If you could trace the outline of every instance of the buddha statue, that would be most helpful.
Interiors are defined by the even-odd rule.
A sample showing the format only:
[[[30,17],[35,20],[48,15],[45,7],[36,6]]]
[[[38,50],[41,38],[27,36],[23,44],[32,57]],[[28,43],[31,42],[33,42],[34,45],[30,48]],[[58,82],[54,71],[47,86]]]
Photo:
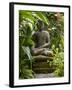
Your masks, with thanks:
[[[50,37],[49,32],[45,30],[44,23],[42,21],[38,21],[39,29],[38,31],[33,34],[33,40],[35,44],[35,45],[32,46],[32,55],[35,56],[35,59],[48,59],[48,57],[53,55],[53,52],[49,49],[50,43]]]

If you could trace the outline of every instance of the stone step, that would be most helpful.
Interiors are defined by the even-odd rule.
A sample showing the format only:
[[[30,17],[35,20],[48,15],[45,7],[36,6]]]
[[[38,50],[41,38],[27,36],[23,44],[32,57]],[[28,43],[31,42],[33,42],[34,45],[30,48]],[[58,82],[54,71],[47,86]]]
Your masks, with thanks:
[[[53,57],[49,57],[41,55],[37,55],[39,56],[33,56],[34,59],[39,59],[37,60],[43,59],[47,60],[48,59],[53,59]]]
[[[53,57],[49,57],[41,55],[37,55],[39,56],[33,56],[33,59],[37,62],[45,61],[49,60],[53,60]]]
[[[36,73],[50,73],[54,72],[55,68],[33,68],[33,71]]]
[[[41,74],[43,73],[39,74],[35,74],[35,78],[51,78],[56,77],[54,73],[46,73],[48,74],[45,73]]]
[[[32,65],[34,69],[35,68],[37,67],[38,68],[50,68],[51,67],[49,63],[45,62],[43,62],[37,63],[39,62],[35,63]]]

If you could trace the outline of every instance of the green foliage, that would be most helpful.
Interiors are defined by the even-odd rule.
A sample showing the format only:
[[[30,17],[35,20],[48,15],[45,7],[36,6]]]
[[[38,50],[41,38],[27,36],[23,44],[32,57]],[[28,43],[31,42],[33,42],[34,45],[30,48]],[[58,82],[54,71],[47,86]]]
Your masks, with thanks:
[[[31,56],[29,47],[22,46],[22,51],[21,49],[22,54],[20,54],[19,67],[19,76],[21,79],[23,78],[27,79],[25,78],[34,78],[34,72],[32,70],[32,56]],[[22,56],[23,54],[23,58]]]
[[[50,47],[53,51],[55,55],[52,64],[55,64],[56,65],[56,69],[55,74],[58,76],[63,76],[64,72],[63,73],[64,69],[64,60],[63,62],[64,58],[63,59],[64,55],[63,57],[64,49],[64,15],[65,14],[61,13],[61,18],[59,22],[57,20],[56,13],[54,12],[42,12],[34,11],[36,12],[30,11],[20,10],[19,13],[19,75],[20,79],[27,78],[34,78],[34,72],[32,70],[32,65],[33,59],[31,54],[31,50],[30,52],[32,45],[33,47],[34,43],[32,39],[32,37],[33,33],[37,31],[38,29],[39,31],[39,27],[40,25],[38,23],[39,19],[40,20],[44,23],[45,27],[45,30],[48,30],[50,34],[51,43]]]
[[[33,15],[40,20],[41,20],[48,25],[48,20],[46,16],[41,12],[34,12]]]
[[[24,51],[24,52],[28,57],[29,60],[33,59],[32,58],[29,47],[22,46],[24,47],[22,47]]]
[[[64,14],[63,13],[59,13],[61,14],[60,18],[61,17],[59,21],[57,19],[57,14],[53,12],[47,12],[46,15],[48,19],[49,23],[48,28],[50,30],[51,42],[51,48],[53,44],[57,47],[59,47],[59,44],[61,44],[64,49]]]
[[[55,72],[54,72],[56,76],[61,76],[59,77],[64,76],[64,52],[63,51],[59,51],[59,49],[57,47],[56,49],[54,45],[53,44],[52,48],[54,52],[54,56],[53,63],[56,67],[56,68]]]

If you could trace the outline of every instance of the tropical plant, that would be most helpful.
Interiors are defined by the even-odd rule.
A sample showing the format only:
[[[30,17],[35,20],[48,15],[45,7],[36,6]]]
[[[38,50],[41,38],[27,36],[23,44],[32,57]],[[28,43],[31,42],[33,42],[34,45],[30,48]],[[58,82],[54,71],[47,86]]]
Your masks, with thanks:
[[[54,44],[52,48],[54,52],[53,64],[54,64],[56,68],[55,72],[54,70],[55,75],[59,77],[64,76],[64,52],[63,51],[59,51],[59,49],[57,48],[55,48]]]

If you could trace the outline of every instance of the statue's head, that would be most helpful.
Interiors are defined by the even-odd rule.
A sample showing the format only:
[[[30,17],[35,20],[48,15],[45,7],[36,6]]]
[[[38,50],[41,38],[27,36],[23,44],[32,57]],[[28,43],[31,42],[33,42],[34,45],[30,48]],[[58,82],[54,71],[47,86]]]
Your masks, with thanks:
[[[42,21],[40,20],[38,20],[37,27],[38,25],[38,30],[41,31],[46,30],[48,27],[48,25]]]
[[[37,25],[39,30],[43,30],[44,28],[44,22],[40,20],[39,19]]]

